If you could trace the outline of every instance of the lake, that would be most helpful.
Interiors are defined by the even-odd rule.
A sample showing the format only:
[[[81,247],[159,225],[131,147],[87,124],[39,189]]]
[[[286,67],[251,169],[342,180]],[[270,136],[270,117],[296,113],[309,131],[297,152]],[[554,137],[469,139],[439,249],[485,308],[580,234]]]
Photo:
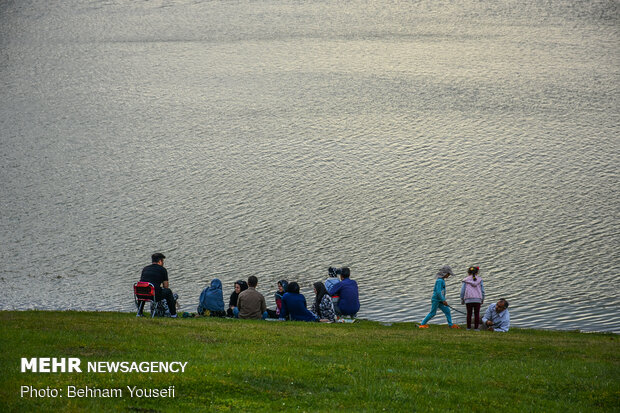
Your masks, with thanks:
[[[154,251],[166,254],[172,289],[180,295],[181,311],[194,311],[200,292],[215,276],[223,281],[227,297],[235,280],[255,275],[271,309],[277,280],[298,281],[310,302],[313,282],[326,279],[328,266],[348,266],[360,287],[361,317],[381,321],[419,321],[428,313],[435,271],[446,263],[458,274],[447,281],[448,302],[459,310],[460,280],[470,265],[480,265],[488,303],[507,297],[514,327],[620,332],[619,181],[620,157],[620,4],[616,1],[395,1],[308,2],[304,1],[64,1],[0,1],[0,260],[1,310],[52,309],[134,311],[132,286]],[[440,313],[432,322],[446,323]]]

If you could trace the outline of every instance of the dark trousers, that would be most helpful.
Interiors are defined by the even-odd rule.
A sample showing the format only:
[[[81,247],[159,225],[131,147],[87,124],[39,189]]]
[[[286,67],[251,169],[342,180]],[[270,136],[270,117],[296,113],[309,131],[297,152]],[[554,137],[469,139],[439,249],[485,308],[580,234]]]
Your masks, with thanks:
[[[171,290],[167,288],[161,288],[161,292],[156,292],[156,300],[158,301],[164,299],[166,300],[171,316],[176,314],[176,301]]]
[[[474,321],[475,329],[478,329],[480,322],[480,317],[479,315],[480,311],[481,303],[468,303],[466,304],[467,312],[467,328],[470,329],[471,327],[472,311],[473,309],[474,317]]]

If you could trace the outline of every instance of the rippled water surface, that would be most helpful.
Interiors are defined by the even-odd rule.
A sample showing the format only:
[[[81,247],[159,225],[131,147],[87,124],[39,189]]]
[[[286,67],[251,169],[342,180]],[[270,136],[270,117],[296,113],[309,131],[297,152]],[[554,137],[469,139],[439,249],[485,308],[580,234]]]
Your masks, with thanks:
[[[180,294],[183,310],[194,311],[200,291],[215,277],[222,279],[229,294],[236,279],[256,275],[271,308],[277,279],[298,280],[310,302],[312,282],[324,279],[329,265],[348,265],[361,288],[361,317],[386,321],[420,321],[429,309],[435,270],[450,263],[459,275],[448,280],[448,301],[457,308],[461,280],[468,265],[480,264],[489,302],[507,297],[514,326],[620,332],[619,186],[620,152],[620,4],[616,1],[437,1],[391,2],[354,0],[349,2],[261,1],[0,1],[0,285],[0,309],[60,309],[133,311],[132,285],[153,251],[165,252],[173,290]]]

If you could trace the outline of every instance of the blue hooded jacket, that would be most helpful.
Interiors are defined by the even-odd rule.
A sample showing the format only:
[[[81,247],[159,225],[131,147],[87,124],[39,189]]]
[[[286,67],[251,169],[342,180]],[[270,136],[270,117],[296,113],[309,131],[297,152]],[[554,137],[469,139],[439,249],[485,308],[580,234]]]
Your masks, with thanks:
[[[198,313],[204,313],[204,310],[224,312],[225,308],[223,297],[222,284],[219,279],[216,278],[212,280],[210,287],[205,288],[202,292],[200,296],[200,301],[198,307]]]

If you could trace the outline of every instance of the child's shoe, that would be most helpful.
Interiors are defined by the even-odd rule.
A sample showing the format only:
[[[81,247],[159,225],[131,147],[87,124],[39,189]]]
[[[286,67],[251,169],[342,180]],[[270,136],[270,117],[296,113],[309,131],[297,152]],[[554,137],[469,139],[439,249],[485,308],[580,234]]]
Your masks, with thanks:
[[[417,327],[424,329],[430,328],[429,327],[429,325],[425,324],[424,325],[420,325]]]
[[[451,326],[450,327],[450,328],[455,329],[460,329],[460,327],[458,325],[454,324]]]

